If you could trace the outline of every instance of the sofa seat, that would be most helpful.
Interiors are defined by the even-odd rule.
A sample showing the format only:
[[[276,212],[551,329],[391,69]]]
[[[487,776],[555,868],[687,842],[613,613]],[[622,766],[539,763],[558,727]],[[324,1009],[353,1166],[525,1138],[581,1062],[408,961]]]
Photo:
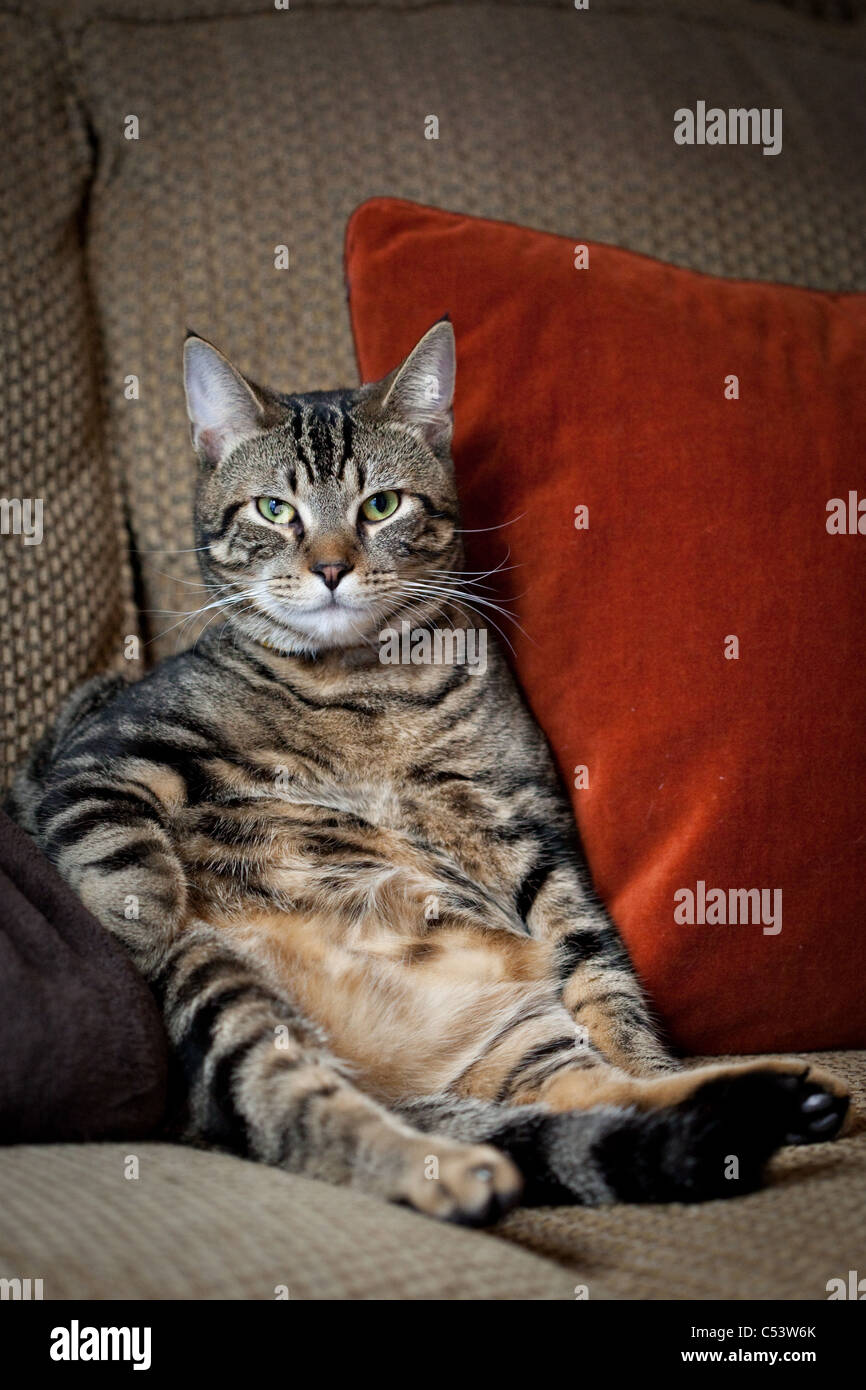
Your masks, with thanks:
[[[164,1143],[23,1145],[0,1150],[0,1183],[5,1207],[0,1225],[0,1278],[42,1278],[45,1299],[274,1299],[281,1288],[293,1299],[508,1300],[632,1299],[825,1300],[828,1281],[863,1266],[863,1218],[866,1205],[866,1052],[809,1054],[851,1081],[857,1109],[847,1134],[832,1144],[786,1149],[774,1160],[766,1189],[740,1199],[697,1205],[516,1210],[491,1233],[446,1226],[366,1196],[287,1174],[233,1157]],[[138,1178],[125,1177],[131,1156],[138,1159]]]

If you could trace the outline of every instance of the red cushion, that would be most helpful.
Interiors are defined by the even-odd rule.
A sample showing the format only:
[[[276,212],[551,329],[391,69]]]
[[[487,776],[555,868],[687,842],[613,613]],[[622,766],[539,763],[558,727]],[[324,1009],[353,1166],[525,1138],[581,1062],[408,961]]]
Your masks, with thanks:
[[[363,380],[378,379],[399,362],[433,321],[450,312],[458,344],[455,455],[466,528],[502,527],[468,536],[471,568],[514,564],[499,580],[527,636],[513,632],[517,673],[567,780],[596,885],[612,912],[673,1042],[696,1053],[866,1046],[866,534],[830,534],[828,502],[866,491],[862,446],[866,433],[866,298],[709,277],[604,245],[590,244],[587,269],[576,269],[572,240],[387,199],[375,199],[357,209],[347,230],[346,267],[358,361]],[[771,890],[764,922],[684,922],[682,889],[700,897],[699,882],[743,910],[731,889],[781,890],[782,929],[773,931]],[[589,529],[574,528],[577,506],[589,507]],[[578,765],[588,767],[589,788],[572,786]],[[738,638],[739,659],[726,658],[726,638]],[[725,397],[730,375],[739,380],[739,399]]]

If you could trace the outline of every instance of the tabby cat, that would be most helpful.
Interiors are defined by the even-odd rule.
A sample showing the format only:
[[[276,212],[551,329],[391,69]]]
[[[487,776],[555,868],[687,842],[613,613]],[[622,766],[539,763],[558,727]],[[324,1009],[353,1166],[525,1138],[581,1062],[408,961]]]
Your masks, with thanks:
[[[285,396],[246,379],[206,339],[190,334],[185,345],[185,388],[200,476],[194,517],[203,579],[226,623],[134,684],[104,677],[78,691],[17,781],[17,815],[98,919],[123,943],[159,998],[183,1083],[185,1136],[464,1223],[488,1223],[516,1202],[693,1201],[741,1193],[758,1185],[768,1157],[782,1144],[831,1138],[841,1128],[848,1105],[844,1084],[795,1059],[679,1069],[657,1036],[625,949],[593,891],[548,747],[513,683],[490,630],[485,671],[458,664],[384,664],[378,656],[381,630],[407,621],[414,631],[463,625],[484,606],[477,583],[462,572],[462,544],[450,447],[456,354],[448,319],[434,325],[402,364],[381,381],[351,390]]]

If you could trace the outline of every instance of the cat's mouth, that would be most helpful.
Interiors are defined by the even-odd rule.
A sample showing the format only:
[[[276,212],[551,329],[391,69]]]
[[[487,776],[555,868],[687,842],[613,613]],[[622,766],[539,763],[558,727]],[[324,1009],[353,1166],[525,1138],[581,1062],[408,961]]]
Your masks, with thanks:
[[[284,636],[287,629],[297,635],[303,647],[341,647],[367,643],[374,637],[380,624],[379,606],[364,600],[359,602],[341,594],[337,591],[323,591],[322,595],[303,599],[275,595],[263,586],[256,595],[256,611],[259,617],[274,623],[276,638],[280,633]]]
[[[331,591],[321,585],[292,592],[274,590],[270,580],[257,580],[245,593],[246,603],[238,610],[228,609],[236,625],[266,645],[291,648],[306,652],[374,646],[386,628],[404,611],[416,617],[419,607],[418,602],[406,604],[405,594],[380,589],[373,594],[341,585]]]
[[[369,605],[364,604],[360,605],[345,601],[339,594],[334,591],[330,591],[324,599],[316,606],[305,611],[314,613],[323,612],[338,607],[351,610],[354,609],[360,610],[365,608]]]

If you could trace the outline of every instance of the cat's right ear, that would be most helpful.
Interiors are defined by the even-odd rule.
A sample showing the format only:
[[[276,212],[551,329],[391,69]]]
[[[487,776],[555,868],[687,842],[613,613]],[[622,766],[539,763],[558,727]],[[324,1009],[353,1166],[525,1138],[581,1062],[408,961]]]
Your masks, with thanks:
[[[194,334],[189,334],[184,344],[184,384],[193,445],[202,463],[213,466],[221,462],[240,442],[261,433],[265,428],[263,403],[251,385],[212,344]]]

